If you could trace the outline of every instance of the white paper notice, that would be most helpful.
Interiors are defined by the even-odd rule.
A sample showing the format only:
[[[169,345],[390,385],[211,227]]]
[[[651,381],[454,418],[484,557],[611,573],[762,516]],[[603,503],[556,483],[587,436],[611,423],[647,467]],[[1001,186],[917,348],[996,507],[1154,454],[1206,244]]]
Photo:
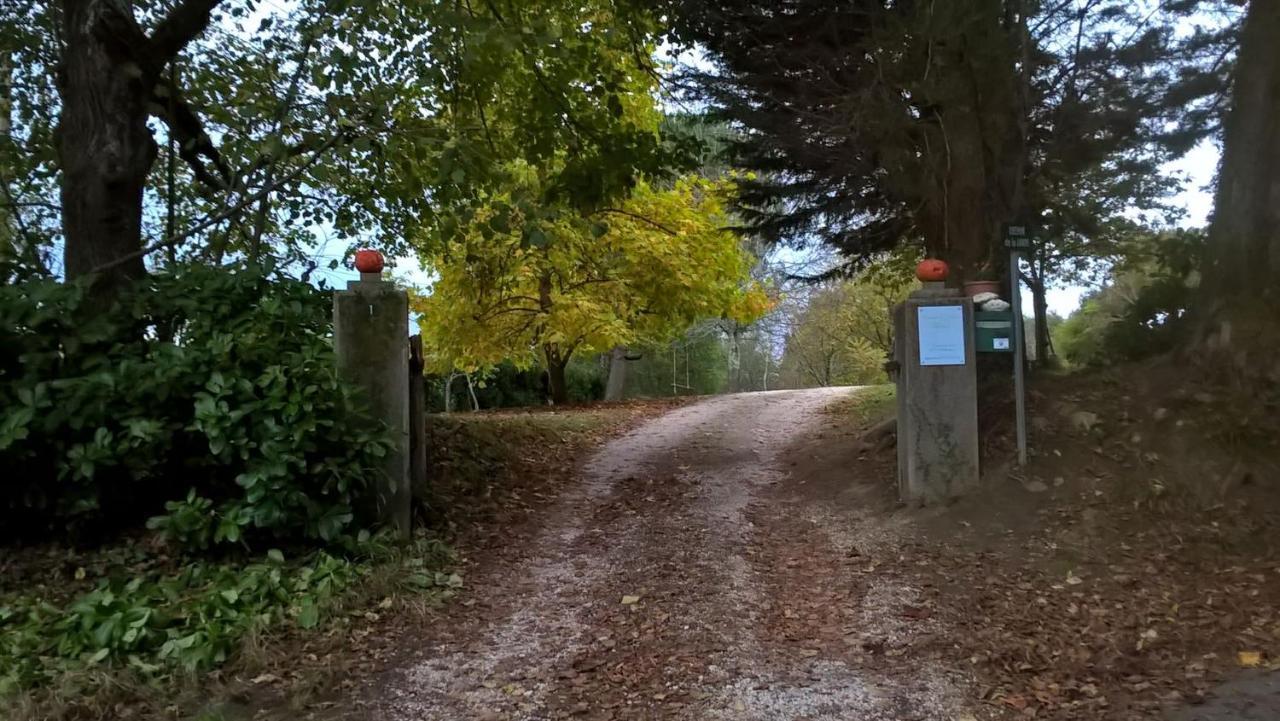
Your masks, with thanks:
[[[920,364],[924,366],[966,365],[966,357],[963,305],[947,305],[945,306],[923,306],[918,308],[919,348]]]

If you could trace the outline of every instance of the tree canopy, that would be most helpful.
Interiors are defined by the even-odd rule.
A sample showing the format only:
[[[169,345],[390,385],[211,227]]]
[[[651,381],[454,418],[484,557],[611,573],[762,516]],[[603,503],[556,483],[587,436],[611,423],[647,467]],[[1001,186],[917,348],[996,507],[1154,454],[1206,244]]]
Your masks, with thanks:
[[[903,301],[916,285],[908,272],[897,263],[879,263],[851,279],[830,282],[817,290],[806,305],[798,310],[786,337],[781,369],[783,383],[797,387],[874,384],[886,381],[885,363],[893,354],[894,332],[890,318],[893,306]]]
[[[667,190],[642,181],[626,201],[588,216],[571,212],[531,220],[522,209],[528,197],[541,195],[540,179],[532,168],[522,167],[512,171],[525,181],[515,191],[497,195],[476,210],[467,226],[430,259],[429,268],[437,275],[429,292],[414,301],[429,358],[437,369],[491,367],[508,358],[523,364],[541,361],[550,374],[552,398],[563,402],[563,368],[575,353],[598,352],[629,343],[661,342],[679,334],[699,319],[725,317],[751,319],[765,310],[768,301],[761,287],[748,281],[751,260],[728,229],[724,207],[729,185],[692,177],[682,178]]]
[[[69,1],[0,9],[5,75],[6,135],[0,155],[0,214],[8,231],[3,257],[38,272],[135,276],[144,268],[191,257],[214,262],[237,255],[253,259],[270,255],[302,264],[317,261],[316,235],[334,235],[346,246],[361,241],[400,255],[422,227],[447,230],[451,209],[502,182],[501,170],[516,159],[536,165],[556,155],[566,159],[544,192],[583,205],[606,203],[629,188],[637,174],[671,166],[672,144],[663,145],[652,127],[637,127],[622,108],[654,82],[651,49],[663,27],[643,3],[413,0],[402,4],[353,0],[303,0],[283,10],[251,0],[192,0],[123,4],[97,0]],[[59,268],[57,250],[64,248],[70,262]],[[64,202],[51,202],[61,185]]]
[[[721,113],[745,130],[735,145],[738,161],[760,174],[742,193],[752,227],[773,238],[794,241],[813,236],[841,249],[853,262],[865,262],[902,242],[917,243],[974,274],[995,261],[989,254],[1002,222],[1035,218],[1055,206],[1066,216],[1080,190],[1089,189],[1088,200],[1107,194],[1117,203],[1146,202],[1160,190],[1156,164],[1166,157],[1155,143],[1171,70],[1157,63],[1170,52],[1171,28],[1142,19],[1140,9],[1121,2],[1043,4],[1016,0],[969,3],[854,3],[836,11],[819,2],[792,0],[781,13],[774,2],[686,2],[683,33],[709,50],[715,69],[691,72],[690,79]]]

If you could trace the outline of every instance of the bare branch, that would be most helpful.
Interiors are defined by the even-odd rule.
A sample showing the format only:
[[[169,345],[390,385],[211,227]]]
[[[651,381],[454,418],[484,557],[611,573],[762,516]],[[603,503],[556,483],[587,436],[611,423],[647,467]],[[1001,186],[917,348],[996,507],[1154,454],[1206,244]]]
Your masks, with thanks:
[[[597,214],[602,213],[608,213],[620,215],[628,217],[650,225],[670,235],[675,236],[680,234],[669,227],[641,215],[617,208],[605,208],[597,211]]]
[[[156,27],[150,39],[151,49],[156,59],[162,64],[169,61],[207,28],[213,10],[223,0],[182,0]]]
[[[262,187],[259,191],[218,213],[209,217],[178,234],[148,245],[139,250],[120,257],[94,268],[90,273],[100,272],[149,254],[168,245],[174,245],[193,235],[216,225],[236,215],[251,205],[295,179],[312,166],[327,151],[338,144],[347,134],[340,131],[323,144],[310,159],[274,183]]]
[[[161,80],[153,90],[151,114],[163,120],[177,142],[180,156],[191,169],[200,182],[216,190],[227,190],[230,186],[233,174],[204,130],[203,124],[196,112],[180,97],[178,89],[167,80]],[[204,159],[208,160],[216,174],[207,167]]]

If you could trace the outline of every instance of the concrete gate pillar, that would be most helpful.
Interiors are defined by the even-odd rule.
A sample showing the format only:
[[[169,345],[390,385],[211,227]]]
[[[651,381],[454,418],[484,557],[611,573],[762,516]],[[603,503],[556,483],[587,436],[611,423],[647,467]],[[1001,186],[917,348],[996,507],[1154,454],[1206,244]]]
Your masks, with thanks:
[[[410,534],[411,485],[410,480],[410,421],[408,307],[407,293],[381,279],[382,261],[380,254],[362,251],[356,255],[361,280],[349,282],[346,290],[336,292],[334,298],[334,336],[338,372],[343,379],[364,389],[373,416],[388,425],[395,446],[383,460],[378,477],[370,480],[369,495],[361,511],[374,521],[396,530],[403,539]]]
[[[935,503],[969,492],[979,485],[976,353],[973,336],[973,302],[958,290],[946,288],[942,282],[928,282],[894,310],[898,403],[898,469],[900,497],[906,502]]]

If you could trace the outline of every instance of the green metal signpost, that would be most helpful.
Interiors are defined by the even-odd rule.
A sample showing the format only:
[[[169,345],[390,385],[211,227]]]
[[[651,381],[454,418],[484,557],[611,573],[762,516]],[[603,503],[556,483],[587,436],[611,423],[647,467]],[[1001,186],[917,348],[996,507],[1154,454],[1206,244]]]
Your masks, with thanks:
[[[1026,412],[1024,323],[1021,305],[1020,263],[1024,252],[1031,250],[1033,233],[1030,225],[1018,223],[1009,223],[1004,226],[1004,243],[1010,254],[1010,285],[1014,342],[1013,341],[1016,427],[1019,466],[1027,464],[1027,431]]]

